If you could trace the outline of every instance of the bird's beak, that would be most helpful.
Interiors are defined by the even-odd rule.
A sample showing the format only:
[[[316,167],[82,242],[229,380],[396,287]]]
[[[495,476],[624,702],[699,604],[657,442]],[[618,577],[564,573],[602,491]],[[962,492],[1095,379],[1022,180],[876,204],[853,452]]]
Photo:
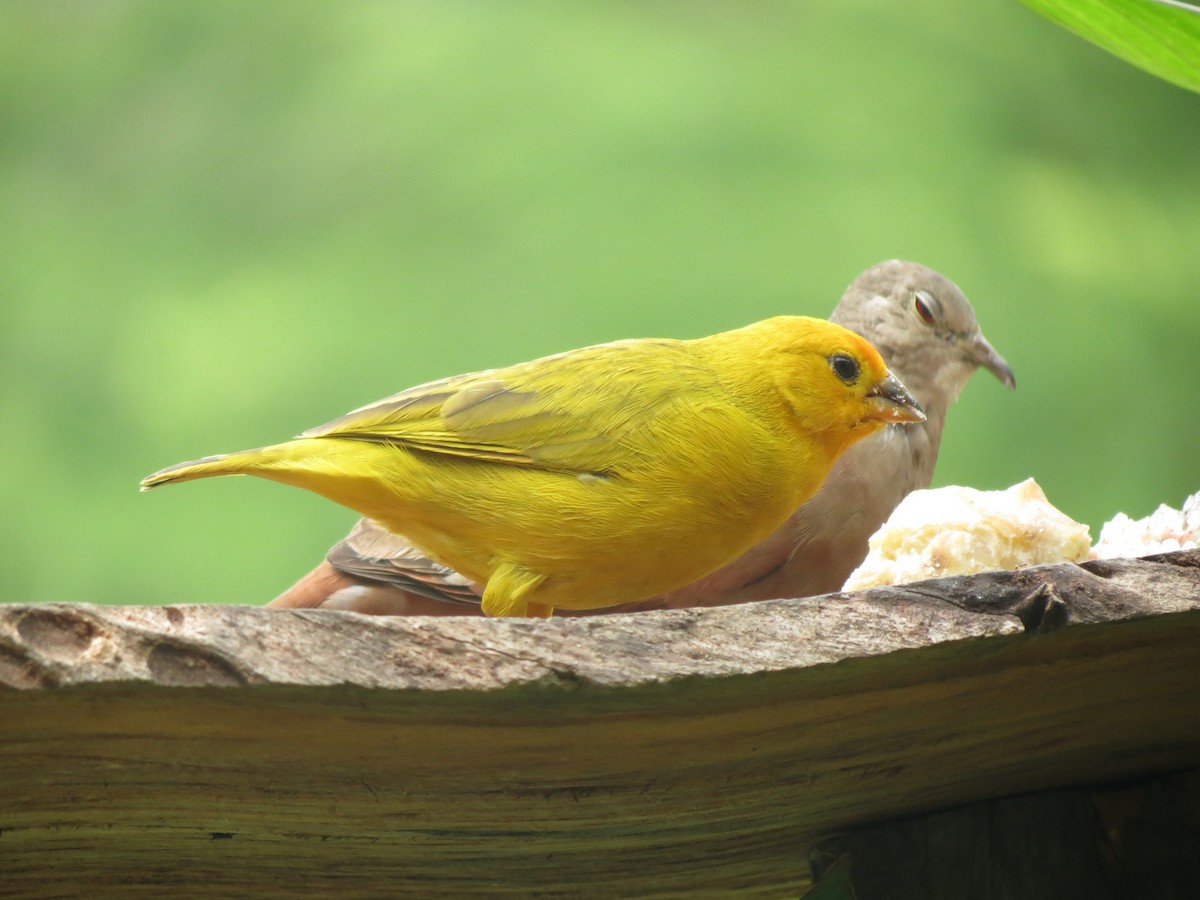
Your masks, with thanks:
[[[1010,390],[1015,389],[1015,377],[1010,367],[1005,360],[990,344],[982,334],[978,332],[973,336],[962,339],[961,345],[968,358],[983,367],[989,370]]]
[[[868,418],[889,423],[915,423],[924,421],[926,416],[920,405],[898,378],[889,372],[887,376],[872,387],[866,394],[870,410]]]

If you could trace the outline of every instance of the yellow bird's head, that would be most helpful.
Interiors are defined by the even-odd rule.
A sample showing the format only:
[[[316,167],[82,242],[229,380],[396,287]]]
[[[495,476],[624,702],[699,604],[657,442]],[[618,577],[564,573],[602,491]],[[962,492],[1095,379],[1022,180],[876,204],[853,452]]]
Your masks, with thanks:
[[[905,386],[888,369],[879,352],[863,337],[841,326],[820,319],[782,315],[742,329],[749,342],[759,344],[760,358],[775,369],[774,385],[789,408],[797,428],[811,435],[823,434],[830,443],[844,447],[888,424],[917,423],[926,419],[923,410]]]

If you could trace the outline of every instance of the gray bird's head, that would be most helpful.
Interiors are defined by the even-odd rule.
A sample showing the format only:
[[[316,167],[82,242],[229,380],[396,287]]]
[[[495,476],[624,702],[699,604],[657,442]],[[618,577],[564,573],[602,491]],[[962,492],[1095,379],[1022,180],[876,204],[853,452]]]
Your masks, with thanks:
[[[864,336],[875,345],[894,374],[907,386],[930,416],[940,420],[977,367],[985,367],[1010,389],[1016,387],[1012,369],[983,336],[970,302],[954,283],[930,268],[911,262],[892,260],[878,264],[860,274],[848,288],[829,319]]]

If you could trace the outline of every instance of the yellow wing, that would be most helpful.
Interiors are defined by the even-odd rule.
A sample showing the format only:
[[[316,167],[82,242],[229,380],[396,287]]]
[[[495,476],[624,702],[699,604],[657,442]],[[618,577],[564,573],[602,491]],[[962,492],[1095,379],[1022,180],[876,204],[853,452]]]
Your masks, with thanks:
[[[415,387],[359,409],[300,435],[304,438],[333,437],[393,444],[422,452],[550,470],[607,476],[625,455],[627,437],[661,414],[675,398],[711,384],[713,376],[696,363],[684,341],[634,340],[586,348],[506,368],[453,377]]]

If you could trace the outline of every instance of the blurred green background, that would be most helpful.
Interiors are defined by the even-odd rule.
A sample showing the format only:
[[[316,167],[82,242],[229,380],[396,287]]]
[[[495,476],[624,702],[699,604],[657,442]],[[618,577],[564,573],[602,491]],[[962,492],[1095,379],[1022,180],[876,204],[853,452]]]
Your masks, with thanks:
[[[825,315],[859,270],[888,257],[912,258],[943,270],[971,296],[987,334],[1018,372],[1014,395],[980,372],[952,411],[935,482],[997,489],[1034,475],[1057,506],[1094,529],[1118,510],[1139,516],[1199,489],[1200,97],[1153,79],[1007,0],[837,3],[646,2],[63,2],[0,4],[0,401],[5,601],[264,602],[314,565],[356,516],[315,496],[256,479],[215,480],[140,496],[137,479],[169,462],[269,443],[416,382],[626,336],[698,336],[782,312]]]

